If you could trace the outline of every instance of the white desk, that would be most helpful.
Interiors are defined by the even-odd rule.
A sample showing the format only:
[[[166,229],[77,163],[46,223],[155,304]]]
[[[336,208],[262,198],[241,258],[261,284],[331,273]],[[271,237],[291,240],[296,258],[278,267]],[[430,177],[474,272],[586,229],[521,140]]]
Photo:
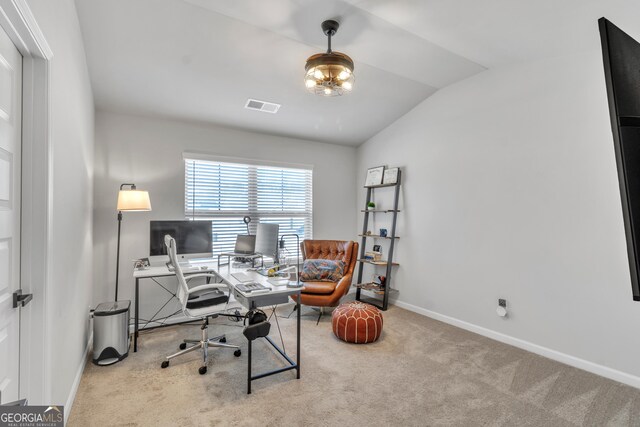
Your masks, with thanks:
[[[197,270],[184,272],[184,275],[203,273],[212,273],[222,282],[232,287],[232,293],[236,300],[246,308],[250,309],[287,303],[291,295],[299,295],[296,299],[297,322],[296,345],[296,358],[295,362],[268,337],[264,337],[280,354],[288,362],[288,366],[256,375],[251,374],[252,341],[248,341],[248,393],[251,394],[251,381],[293,369],[297,370],[296,377],[300,379],[300,344],[301,326],[300,293],[302,288],[289,288],[285,285],[277,286],[268,282],[267,278],[254,271],[244,269],[234,268],[229,265],[216,269],[217,265],[213,262],[206,262],[192,265],[201,267]],[[175,276],[175,272],[169,271],[166,265],[151,267],[145,270],[134,270],[133,275],[135,279],[135,299],[134,352],[137,352],[137,342],[139,334],[139,288],[141,279],[153,279],[161,277]],[[233,277],[232,273],[242,272],[248,275],[252,280],[272,289],[268,292],[242,292],[236,288],[240,282]]]

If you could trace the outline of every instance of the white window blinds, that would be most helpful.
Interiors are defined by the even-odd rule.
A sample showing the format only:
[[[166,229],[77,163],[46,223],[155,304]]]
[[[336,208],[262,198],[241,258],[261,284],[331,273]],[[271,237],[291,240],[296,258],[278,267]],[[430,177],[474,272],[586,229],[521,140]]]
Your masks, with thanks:
[[[213,255],[233,251],[237,234],[246,234],[247,230],[243,220],[244,216],[251,216],[250,231],[255,234],[257,223],[279,223],[279,234],[299,234],[300,240],[312,238],[312,169],[291,168],[202,160],[185,158],[185,214],[186,218],[213,220]],[[286,249],[295,251],[296,243],[295,237],[285,237]]]

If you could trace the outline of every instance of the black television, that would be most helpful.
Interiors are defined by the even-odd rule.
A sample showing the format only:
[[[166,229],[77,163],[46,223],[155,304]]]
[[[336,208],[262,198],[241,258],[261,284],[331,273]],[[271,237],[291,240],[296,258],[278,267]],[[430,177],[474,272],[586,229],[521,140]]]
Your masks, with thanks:
[[[164,243],[164,238],[167,234],[172,236],[176,242],[176,250],[179,257],[183,259],[204,258],[210,258],[212,255],[212,221],[208,220],[172,220],[170,221],[150,221],[150,256],[154,256],[167,255],[166,247]]]
[[[605,18],[600,18],[599,23],[606,84],[621,198],[633,297],[634,301],[640,301],[640,141],[640,44]]]

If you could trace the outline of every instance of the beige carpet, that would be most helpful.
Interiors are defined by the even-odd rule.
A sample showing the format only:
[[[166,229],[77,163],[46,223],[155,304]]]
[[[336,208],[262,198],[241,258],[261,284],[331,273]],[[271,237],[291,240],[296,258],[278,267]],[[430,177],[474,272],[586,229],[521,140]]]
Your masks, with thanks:
[[[202,376],[196,371],[201,364],[196,353],[176,360],[166,369],[159,368],[164,354],[175,352],[181,338],[197,337],[199,329],[192,326],[176,326],[142,334],[138,351],[120,363],[106,368],[87,363],[70,417],[68,426],[266,426],[401,425],[485,425],[489,426],[640,425],[640,391],[632,388],[407,311],[393,306],[384,316],[384,330],[379,342],[366,345],[346,344],[336,339],[331,332],[330,316],[326,316],[316,327],[314,314],[302,317],[302,379],[296,380],[293,371],[255,381],[252,395],[246,395],[246,344],[240,328],[227,320],[216,319],[212,330],[226,332],[229,342],[242,343],[243,357],[235,358],[230,351],[214,350],[207,375]],[[254,346],[254,371],[281,366],[272,349],[261,342]],[[289,353],[295,352],[295,319],[280,319]],[[290,307],[281,307],[279,314],[288,314]]]

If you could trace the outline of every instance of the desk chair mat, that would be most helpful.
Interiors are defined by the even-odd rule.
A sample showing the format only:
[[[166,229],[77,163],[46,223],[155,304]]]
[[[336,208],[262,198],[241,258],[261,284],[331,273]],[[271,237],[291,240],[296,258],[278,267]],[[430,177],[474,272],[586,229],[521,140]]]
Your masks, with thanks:
[[[228,302],[228,296],[223,292],[219,290],[215,289],[210,289],[197,292],[189,296],[187,304],[187,309],[194,309],[206,307],[216,305],[223,304]]]

